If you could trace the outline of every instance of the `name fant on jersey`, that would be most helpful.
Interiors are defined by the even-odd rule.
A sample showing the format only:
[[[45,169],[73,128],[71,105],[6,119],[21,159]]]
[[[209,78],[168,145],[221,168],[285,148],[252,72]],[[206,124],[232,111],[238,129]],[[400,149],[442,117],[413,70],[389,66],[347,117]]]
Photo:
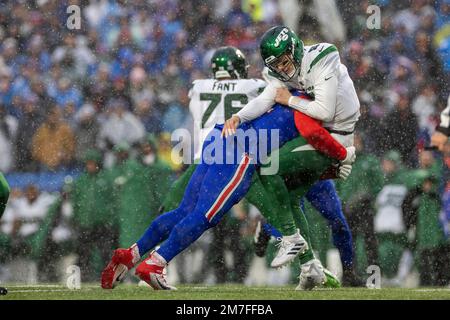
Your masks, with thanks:
[[[220,81],[216,81],[213,83],[212,90],[214,91],[218,90],[223,91],[235,91],[236,85],[237,84],[236,82]]]

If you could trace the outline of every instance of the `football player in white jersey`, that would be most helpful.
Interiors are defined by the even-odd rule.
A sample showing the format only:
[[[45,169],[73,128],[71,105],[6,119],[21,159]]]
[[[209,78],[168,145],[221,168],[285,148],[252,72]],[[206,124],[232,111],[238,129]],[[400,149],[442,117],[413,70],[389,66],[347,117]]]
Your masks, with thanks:
[[[266,67],[263,73],[268,84],[264,91],[231,118],[227,123],[225,130],[229,129],[234,130],[239,123],[248,121],[256,118],[271,108],[274,102],[287,105],[311,117],[323,122],[323,126],[340,142],[346,147],[353,145],[353,132],[360,113],[360,104],[352,81],[345,66],[341,63],[338,51],[334,45],[327,43],[321,43],[310,46],[303,46],[303,42],[288,27],[278,26],[270,29],[265,33],[261,41],[260,50]],[[306,91],[315,100],[306,102],[291,95],[289,87]]]
[[[234,134],[237,127],[241,123],[255,119],[269,110],[275,102],[289,106],[311,117],[321,121],[324,127],[353,155],[345,158],[340,164],[351,165],[354,160],[353,133],[355,126],[360,114],[360,104],[352,81],[345,66],[341,63],[337,47],[328,43],[319,43],[312,46],[304,46],[302,42],[293,31],[284,26],[277,26],[268,30],[262,37],[260,45],[260,52],[266,67],[263,74],[268,84],[263,92],[225,122],[223,130],[224,135]],[[302,100],[290,94],[289,89],[299,89],[305,91],[315,99],[311,101]],[[292,248],[297,240],[289,241],[290,237],[284,237],[284,245]],[[302,157],[301,152],[297,152],[297,157]],[[285,250],[284,255],[289,254],[289,250]],[[283,256],[283,252],[278,253]]]

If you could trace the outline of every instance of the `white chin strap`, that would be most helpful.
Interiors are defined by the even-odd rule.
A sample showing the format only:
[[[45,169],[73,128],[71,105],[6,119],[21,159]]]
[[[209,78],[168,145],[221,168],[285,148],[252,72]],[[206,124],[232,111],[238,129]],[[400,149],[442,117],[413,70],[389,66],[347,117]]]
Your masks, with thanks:
[[[216,79],[223,78],[231,78],[231,76],[229,72],[225,70],[220,70],[222,71],[216,71],[215,73],[215,77]]]

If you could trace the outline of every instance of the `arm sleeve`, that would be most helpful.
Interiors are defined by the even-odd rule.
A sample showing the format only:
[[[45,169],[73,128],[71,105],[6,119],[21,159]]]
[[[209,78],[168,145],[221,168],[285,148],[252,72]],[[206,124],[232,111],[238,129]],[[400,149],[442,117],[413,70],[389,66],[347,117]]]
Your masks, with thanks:
[[[250,121],[257,118],[266,112],[272,107],[275,102],[276,91],[276,87],[270,83],[259,96],[252,100],[244,107],[240,111],[234,115],[238,116],[242,124],[244,122]]]
[[[324,129],[318,121],[300,112],[295,112],[295,124],[297,129],[300,133],[307,141],[311,145],[318,151],[322,153],[331,158],[338,160],[344,160],[347,155],[347,151],[344,146],[334,139],[326,129]]]
[[[441,119],[439,126],[435,129],[438,131],[448,136],[450,135],[450,95],[449,97],[447,107],[441,112],[440,121]]]
[[[306,103],[299,98],[295,97],[291,97],[289,100],[289,106],[311,117],[325,122],[329,122],[334,118],[336,106],[336,102],[338,83],[337,69],[340,62],[338,52],[332,52],[329,56],[318,63],[311,69],[311,77],[314,88],[314,101]]]

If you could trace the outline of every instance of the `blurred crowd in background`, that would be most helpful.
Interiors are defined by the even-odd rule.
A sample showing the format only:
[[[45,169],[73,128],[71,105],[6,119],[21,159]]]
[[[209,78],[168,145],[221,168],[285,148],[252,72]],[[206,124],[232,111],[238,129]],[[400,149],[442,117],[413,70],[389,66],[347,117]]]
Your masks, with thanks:
[[[448,176],[450,161],[450,145],[442,154],[425,150],[449,95],[448,84],[450,69],[450,0],[301,1],[251,0],[214,1],[196,0],[93,0],[89,1],[21,0],[1,2],[0,11],[0,171],[4,172],[13,189],[7,210],[0,224],[0,281],[60,281],[64,276],[64,264],[78,264],[81,268],[83,281],[96,281],[115,247],[127,247],[137,239],[156,215],[171,183],[186,168],[171,158],[171,132],[179,127],[192,131],[188,93],[193,80],[211,77],[209,61],[215,48],[226,45],[236,46],[246,53],[250,65],[249,77],[261,78],[262,62],[259,55],[259,38],[271,26],[284,23],[295,29],[306,45],[324,41],[336,44],[354,82],[361,102],[361,114],[355,139],[358,157],[349,180],[336,182],[354,236],[358,271],[364,277],[366,265],[378,264],[388,285],[445,285],[449,283],[450,245],[450,187]],[[266,263],[254,257],[252,244],[255,225],[260,217],[256,209],[243,202],[234,208],[228,218],[214,230],[206,234],[190,249],[174,261],[172,276],[181,282],[244,282],[248,284],[282,284],[293,280],[296,272],[268,270]],[[307,207],[307,215],[312,229],[313,245],[325,264],[335,261],[328,228],[318,213]],[[69,30],[67,7],[73,3],[81,8],[81,30]],[[369,29],[367,24],[369,4],[381,7],[380,29]]]

